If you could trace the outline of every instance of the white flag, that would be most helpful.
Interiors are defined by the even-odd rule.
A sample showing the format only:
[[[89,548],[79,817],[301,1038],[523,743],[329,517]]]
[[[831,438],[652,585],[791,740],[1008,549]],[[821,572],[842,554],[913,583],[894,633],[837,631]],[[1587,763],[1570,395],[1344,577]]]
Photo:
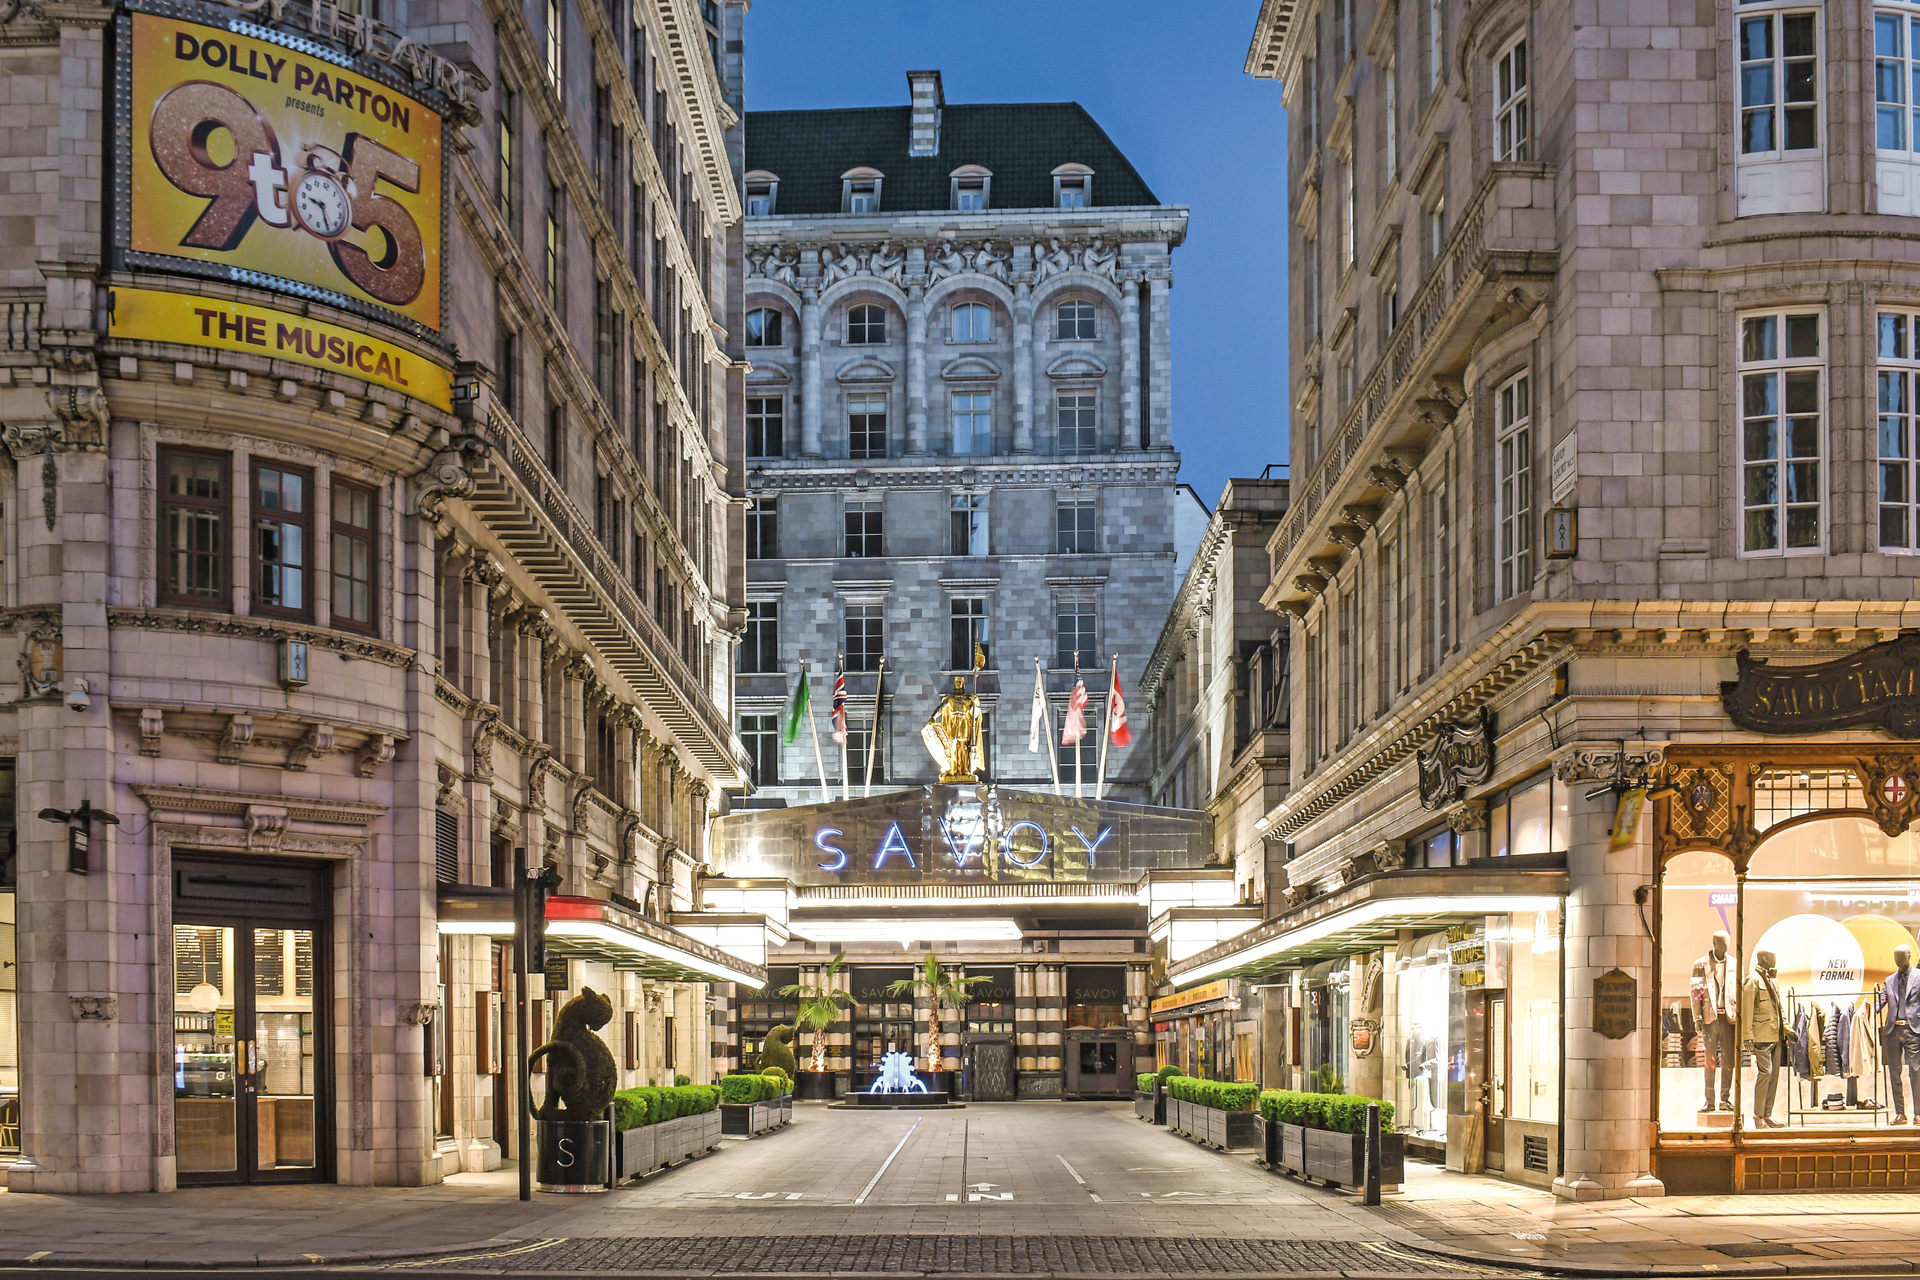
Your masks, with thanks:
[[[1043,678],[1039,659],[1035,658],[1036,676],[1031,710],[1029,734],[1027,748],[1030,753],[1040,753],[1046,750],[1048,710],[1043,687]]]

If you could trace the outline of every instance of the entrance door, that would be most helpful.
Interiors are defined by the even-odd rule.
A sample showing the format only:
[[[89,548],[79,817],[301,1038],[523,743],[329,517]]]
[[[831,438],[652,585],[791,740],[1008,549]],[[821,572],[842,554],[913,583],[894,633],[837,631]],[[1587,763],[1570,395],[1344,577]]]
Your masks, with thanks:
[[[182,1184],[311,1181],[324,1177],[325,975],[324,927],[317,921],[286,918],[312,914],[323,900],[314,881],[321,871],[299,866],[283,878],[262,867],[244,864],[195,865],[177,870],[173,940],[176,995],[174,1073],[177,1174]],[[266,899],[236,910],[208,911],[209,898],[251,886],[265,891]]]
[[[1130,1036],[1124,1033],[1079,1034],[1070,1032],[1064,1046],[1066,1065],[1065,1091],[1068,1097],[1112,1097],[1132,1094],[1134,1086],[1132,1071],[1132,1044]]]
[[[1508,1102],[1507,1092],[1508,1060],[1508,1005],[1506,993],[1487,994],[1485,1018],[1485,1079],[1482,1090],[1485,1141],[1484,1168],[1490,1172],[1504,1172],[1504,1120]]]
[[[1010,1040],[1004,1039],[975,1040],[967,1045],[963,1063],[969,1101],[1009,1101],[1015,1098],[1014,1046]]]

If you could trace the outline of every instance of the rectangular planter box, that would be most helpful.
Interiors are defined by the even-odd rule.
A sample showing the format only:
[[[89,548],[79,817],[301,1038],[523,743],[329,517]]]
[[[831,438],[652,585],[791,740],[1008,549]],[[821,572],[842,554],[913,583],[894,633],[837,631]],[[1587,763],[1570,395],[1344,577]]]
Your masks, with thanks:
[[[1206,1143],[1224,1150],[1250,1148],[1259,1145],[1259,1116],[1253,1112],[1232,1112],[1211,1108],[1202,1108],[1207,1114]]]
[[[719,1144],[721,1119],[718,1113],[711,1112],[678,1118],[621,1132],[616,1149],[616,1177],[621,1180],[638,1178],[707,1151]]]
[[[1163,1094],[1156,1090],[1152,1093],[1136,1091],[1134,1095],[1134,1109],[1138,1118],[1153,1124],[1165,1124],[1167,1100]]]
[[[1304,1133],[1304,1157],[1300,1170],[1304,1176],[1350,1187],[1360,1187],[1364,1181],[1365,1135],[1306,1129]],[[1398,1186],[1404,1179],[1405,1142],[1403,1134],[1381,1134],[1381,1182],[1383,1186]]]
[[[1298,1174],[1304,1172],[1306,1126],[1284,1123],[1280,1123],[1275,1126],[1280,1132],[1280,1154],[1279,1167],[1282,1171]]]
[[[1169,1097],[1166,1101],[1166,1122],[1170,1132],[1183,1135],[1187,1133],[1186,1123],[1189,1104],[1180,1099]]]
[[[616,1149],[616,1179],[622,1181],[644,1175],[657,1167],[654,1161],[654,1126],[640,1126],[620,1133]]]
[[[785,1123],[790,1117],[791,1100],[784,1097],[778,1100],[757,1102],[748,1104],[722,1104],[719,1109],[723,1133],[732,1136],[756,1136]]]

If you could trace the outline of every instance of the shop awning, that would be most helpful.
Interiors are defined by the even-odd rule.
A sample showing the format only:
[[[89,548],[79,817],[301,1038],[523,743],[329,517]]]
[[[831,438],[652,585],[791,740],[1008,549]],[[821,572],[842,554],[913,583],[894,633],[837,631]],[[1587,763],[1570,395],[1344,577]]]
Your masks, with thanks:
[[[545,938],[549,953],[607,962],[617,970],[665,981],[733,982],[758,991],[769,981],[765,969],[614,902],[575,896],[553,896],[547,902]],[[512,891],[487,887],[446,885],[438,895],[438,932],[508,937],[514,933]]]
[[[1177,990],[1225,978],[1255,979],[1323,959],[1370,950],[1395,941],[1401,929],[1435,929],[1489,915],[1552,910],[1562,905],[1569,883],[1565,869],[1502,870],[1465,867],[1398,872],[1370,877],[1268,921],[1229,940],[1169,966],[1168,979]]]

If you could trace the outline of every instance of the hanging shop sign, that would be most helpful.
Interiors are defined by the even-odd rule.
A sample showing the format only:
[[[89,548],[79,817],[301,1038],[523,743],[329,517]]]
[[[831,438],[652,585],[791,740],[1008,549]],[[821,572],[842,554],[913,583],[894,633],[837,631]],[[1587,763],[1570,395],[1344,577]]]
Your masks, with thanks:
[[[1195,987],[1185,991],[1155,999],[1151,1002],[1150,1013],[1154,1016],[1212,1001],[1226,999],[1231,993],[1231,979],[1222,979]]]
[[[424,332],[442,328],[443,115],[425,99],[403,90],[390,65],[337,53],[318,42],[237,19],[222,27],[134,10],[120,16],[120,174],[115,243],[126,266],[209,277],[309,298]]]
[[[1614,1040],[1622,1040],[1637,1029],[1637,981],[1630,975],[1616,967],[1596,977],[1593,986],[1593,1028],[1599,1035]]]
[[[1444,725],[1429,745],[1418,750],[1416,756],[1420,799],[1423,807],[1432,810],[1442,808],[1458,800],[1468,787],[1486,782],[1491,775],[1493,760],[1492,716],[1483,706],[1473,721]]]
[[[1723,708],[1737,726],[1759,733],[1803,733],[1862,726],[1878,727],[1899,740],[1920,738],[1920,634],[1909,633],[1827,663],[1779,668],[1742,650],[1737,656],[1738,678],[1721,684]]]

